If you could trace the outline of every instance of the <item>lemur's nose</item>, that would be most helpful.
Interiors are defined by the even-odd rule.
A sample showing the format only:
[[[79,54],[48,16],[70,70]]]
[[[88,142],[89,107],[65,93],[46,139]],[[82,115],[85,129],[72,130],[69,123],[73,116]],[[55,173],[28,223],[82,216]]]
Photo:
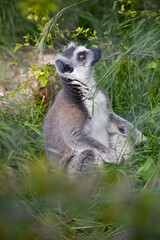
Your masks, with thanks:
[[[101,49],[99,48],[96,48],[94,49],[91,50],[95,53],[93,54],[101,54]]]
[[[147,144],[147,138],[145,136],[142,140],[136,141],[135,146],[136,148],[143,147]]]
[[[97,62],[98,62],[101,57],[101,49],[99,48],[94,48],[96,49],[92,49],[92,51],[94,55],[94,60],[92,61],[92,65],[93,65]]]

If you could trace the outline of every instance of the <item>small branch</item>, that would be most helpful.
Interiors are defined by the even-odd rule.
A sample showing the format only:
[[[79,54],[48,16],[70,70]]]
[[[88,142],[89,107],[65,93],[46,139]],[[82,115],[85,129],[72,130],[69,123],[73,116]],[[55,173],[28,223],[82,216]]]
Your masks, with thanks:
[[[131,52],[130,55],[138,56],[137,55],[143,56],[152,57],[153,59],[154,56],[150,54],[142,53]],[[160,57],[157,58],[160,59]]]
[[[131,52],[130,55],[137,56],[137,55],[151,57],[153,58],[154,56],[150,54],[142,53]],[[105,58],[98,60],[100,61],[104,61],[109,59],[115,56],[121,55],[125,53],[123,52],[121,53],[115,53]],[[160,59],[160,57],[157,58]]]
[[[118,55],[122,55],[124,53],[116,53],[114,54],[113,54],[105,58],[98,60],[100,61],[104,61],[109,59],[113,57]]]

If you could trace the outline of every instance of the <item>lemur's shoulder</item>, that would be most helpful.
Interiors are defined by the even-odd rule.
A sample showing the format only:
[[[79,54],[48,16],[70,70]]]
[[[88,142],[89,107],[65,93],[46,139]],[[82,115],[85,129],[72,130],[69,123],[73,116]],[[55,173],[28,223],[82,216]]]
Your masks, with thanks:
[[[101,95],[102,93],[105,98],[106,106],[107,111],[110,112],[112,111],[112,109],[109,97],[106,91],[104,91],[106,90],[102,88],[99,90],[101,93]]]
[[[58,123],[58,126],[63,128],[64,124],[66,126],[72,125],[72,127],[79,124],[79,125],[84,124],[85,120],[86,122],[89,116],[88,112],[85,106],[80,106],[70,100],[65,94],[65,92],[63,88],[58,94],[56,97],[56,98],[46,117],[46,121],[49,120],[53,124]]]

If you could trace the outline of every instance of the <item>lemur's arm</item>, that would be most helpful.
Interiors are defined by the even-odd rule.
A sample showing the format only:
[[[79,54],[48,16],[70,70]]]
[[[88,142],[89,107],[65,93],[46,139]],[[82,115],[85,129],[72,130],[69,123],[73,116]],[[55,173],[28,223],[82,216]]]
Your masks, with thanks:
[[[65,134],[64,139],[64,141],[66,141],[68,145],[76,151],[78,152],[83,151],[86,149],[92,149],[100,156],[101,156],[104,161],[109,163],[113,162],[113,163],[117,162],[117,159],[115,151],[108,148],[93,138],[89,136],[85,133],[80,131],[74,130],[73,131],[73,132],[67,136]]]
[[[64,111],[63,114],[63,118],[61,117],[63,120],[61,124],[63,124],[63,131],[61,132],[63,139],[70,148],[78,152],[83,151],[86,149],[91,149],[95,150],[96,153],[103,158],[103,160],[110,163],[113,162],[113,163],[117,162],[117,159],[115,151],[108,148],[99,142],[95,139],[89,136],[85,131],[84,127],[87,123],[87,121],[84,116],[82,112],[77,110],[77,108],[72,107],[70,111],[70,114],[64,114]]]

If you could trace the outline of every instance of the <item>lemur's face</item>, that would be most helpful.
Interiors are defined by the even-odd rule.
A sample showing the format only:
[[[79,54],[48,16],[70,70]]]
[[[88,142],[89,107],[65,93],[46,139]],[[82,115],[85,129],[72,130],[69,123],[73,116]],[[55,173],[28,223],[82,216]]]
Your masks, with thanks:
[[[118,153],[122,152],[126,154],[123,156],[125,160],[131,157],[130,153],[138,146],[143,146],[146,144],[147,140],[145,136],[143,136],[141,132],[137,129],[134,129],[133,131],[134,126],[130,123],[123,119],[113,113],[110,113],[109,116],[108,123],[108,127],[109,141],[111,149],[115,149],[117,153]]]
[[[63,77],[72,79],[76,79],[82,81],[82,82],[91,77],[93,68],[93,67],[97,61],[98,62],[101,56],[101,51],[99,48],[93,49],[88,49],[83,46],[76,46],[72,41],[68,46],[66,50],[63,54],[58,54],[56,58],[56,63],[55,61],[56,68],[60,76]]]

